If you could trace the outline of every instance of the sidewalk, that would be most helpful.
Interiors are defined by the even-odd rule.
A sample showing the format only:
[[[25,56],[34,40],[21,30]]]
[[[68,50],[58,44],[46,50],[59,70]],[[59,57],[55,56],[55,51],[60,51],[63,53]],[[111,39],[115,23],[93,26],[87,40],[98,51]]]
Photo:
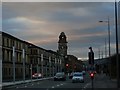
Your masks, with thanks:
[[[49,78],[45,78],[35,79],[22,81],[9,82],[4,82],[2,83],[2,87],[7,87],[8,86],[20,84],[28,83],[37,81],[49,79],[54,78],[52,77],[47,77]]]
[[[111,79],[107,76],[104,74],[96,74],[94,80],[93,79],[93,84],[94,86],[92,87],[97,88],[106,88],[113,89],[117,88],[117,80],[115,79]],[[92,88],[91,81],[87,86],[87,88]]]

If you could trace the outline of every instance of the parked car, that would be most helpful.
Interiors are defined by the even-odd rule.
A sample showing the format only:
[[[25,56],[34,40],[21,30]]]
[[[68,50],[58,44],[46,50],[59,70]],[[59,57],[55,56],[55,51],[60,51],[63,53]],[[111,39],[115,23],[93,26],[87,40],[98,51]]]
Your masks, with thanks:
[[[75,74],[74,72],[72,79],[72,83],[79,82],[84,82],[84,77],[82,72],[76,72]]]
[[[32,78],[41,78],[42,77],[41,73],[34,73],[32,76]]]
[[[54,81],[60,80],[65,81],[66,80],[66,76],[64,72],[60,72],[56,73],[56,75],[54,77]]]

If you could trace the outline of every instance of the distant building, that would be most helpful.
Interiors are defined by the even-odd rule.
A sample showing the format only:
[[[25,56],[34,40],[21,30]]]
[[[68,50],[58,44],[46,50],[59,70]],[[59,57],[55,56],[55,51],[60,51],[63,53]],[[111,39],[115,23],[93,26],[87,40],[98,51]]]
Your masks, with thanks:
[[[68,55],[68,62],[67,60],[68,66],[68,71],[69,73],[73,72],[77,72],[80,71],[78,72],[82,71],[83,67],[83,64],[81,60],[77,60],[79,59],[73,55]]]

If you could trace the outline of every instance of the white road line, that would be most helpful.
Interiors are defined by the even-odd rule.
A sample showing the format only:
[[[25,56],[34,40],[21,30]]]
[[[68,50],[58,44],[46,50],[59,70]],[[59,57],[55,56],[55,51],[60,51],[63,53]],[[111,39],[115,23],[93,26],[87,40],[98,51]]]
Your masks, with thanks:
[[[55,88],[53,85],[52,88]]]
[[[60,85],[57,85],[58,88]]]
[[[59,84],[62,86],[64,84]]]
[[[83,90],[88,87],[88,85],[92,84],[90,82],[88,83],[84,86],[82,90]]]
[[[26,85],[25,87],[27,87]]]

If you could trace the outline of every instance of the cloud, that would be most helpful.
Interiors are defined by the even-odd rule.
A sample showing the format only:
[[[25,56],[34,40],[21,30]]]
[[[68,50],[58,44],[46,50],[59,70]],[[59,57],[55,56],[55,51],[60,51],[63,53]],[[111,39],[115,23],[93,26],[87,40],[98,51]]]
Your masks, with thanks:
[[[109,3],[97,2],[91,3],[93,2],[84,2],[80,3],[76,2],[49,2],[18,2],[20,3],[14,2],[13,3],[7,2],[3,2],[2,9],[3,21],[2,26],[3,24],[3,31],[10,33],[15,36],[19,38],[33,43],[39,46],[43,47],[47,49],[52,49],[56,51],[57,49],[57,44],[59,37],[60,32],[64,32],[67,36],[68,44],[69,47],[68,52],[75,55],[79,57],[85,58],[88,51],[88,47],[91,46],[95,48],[95,52],[97,52],[97,48],[103,46],[104,46],[104,41],[107,36],[107,25],[105,24],[99,24],[98,21],[101,20],[106,20],[106,18],[109,14],[112,25],[111,29],[115,29],[114,28],[113,20],[114,12],[114,3]],[[110,31],[112,31],[111,36],[112,42],[110,43],[114,44],[114,38],[115,38],[113,30]]]

